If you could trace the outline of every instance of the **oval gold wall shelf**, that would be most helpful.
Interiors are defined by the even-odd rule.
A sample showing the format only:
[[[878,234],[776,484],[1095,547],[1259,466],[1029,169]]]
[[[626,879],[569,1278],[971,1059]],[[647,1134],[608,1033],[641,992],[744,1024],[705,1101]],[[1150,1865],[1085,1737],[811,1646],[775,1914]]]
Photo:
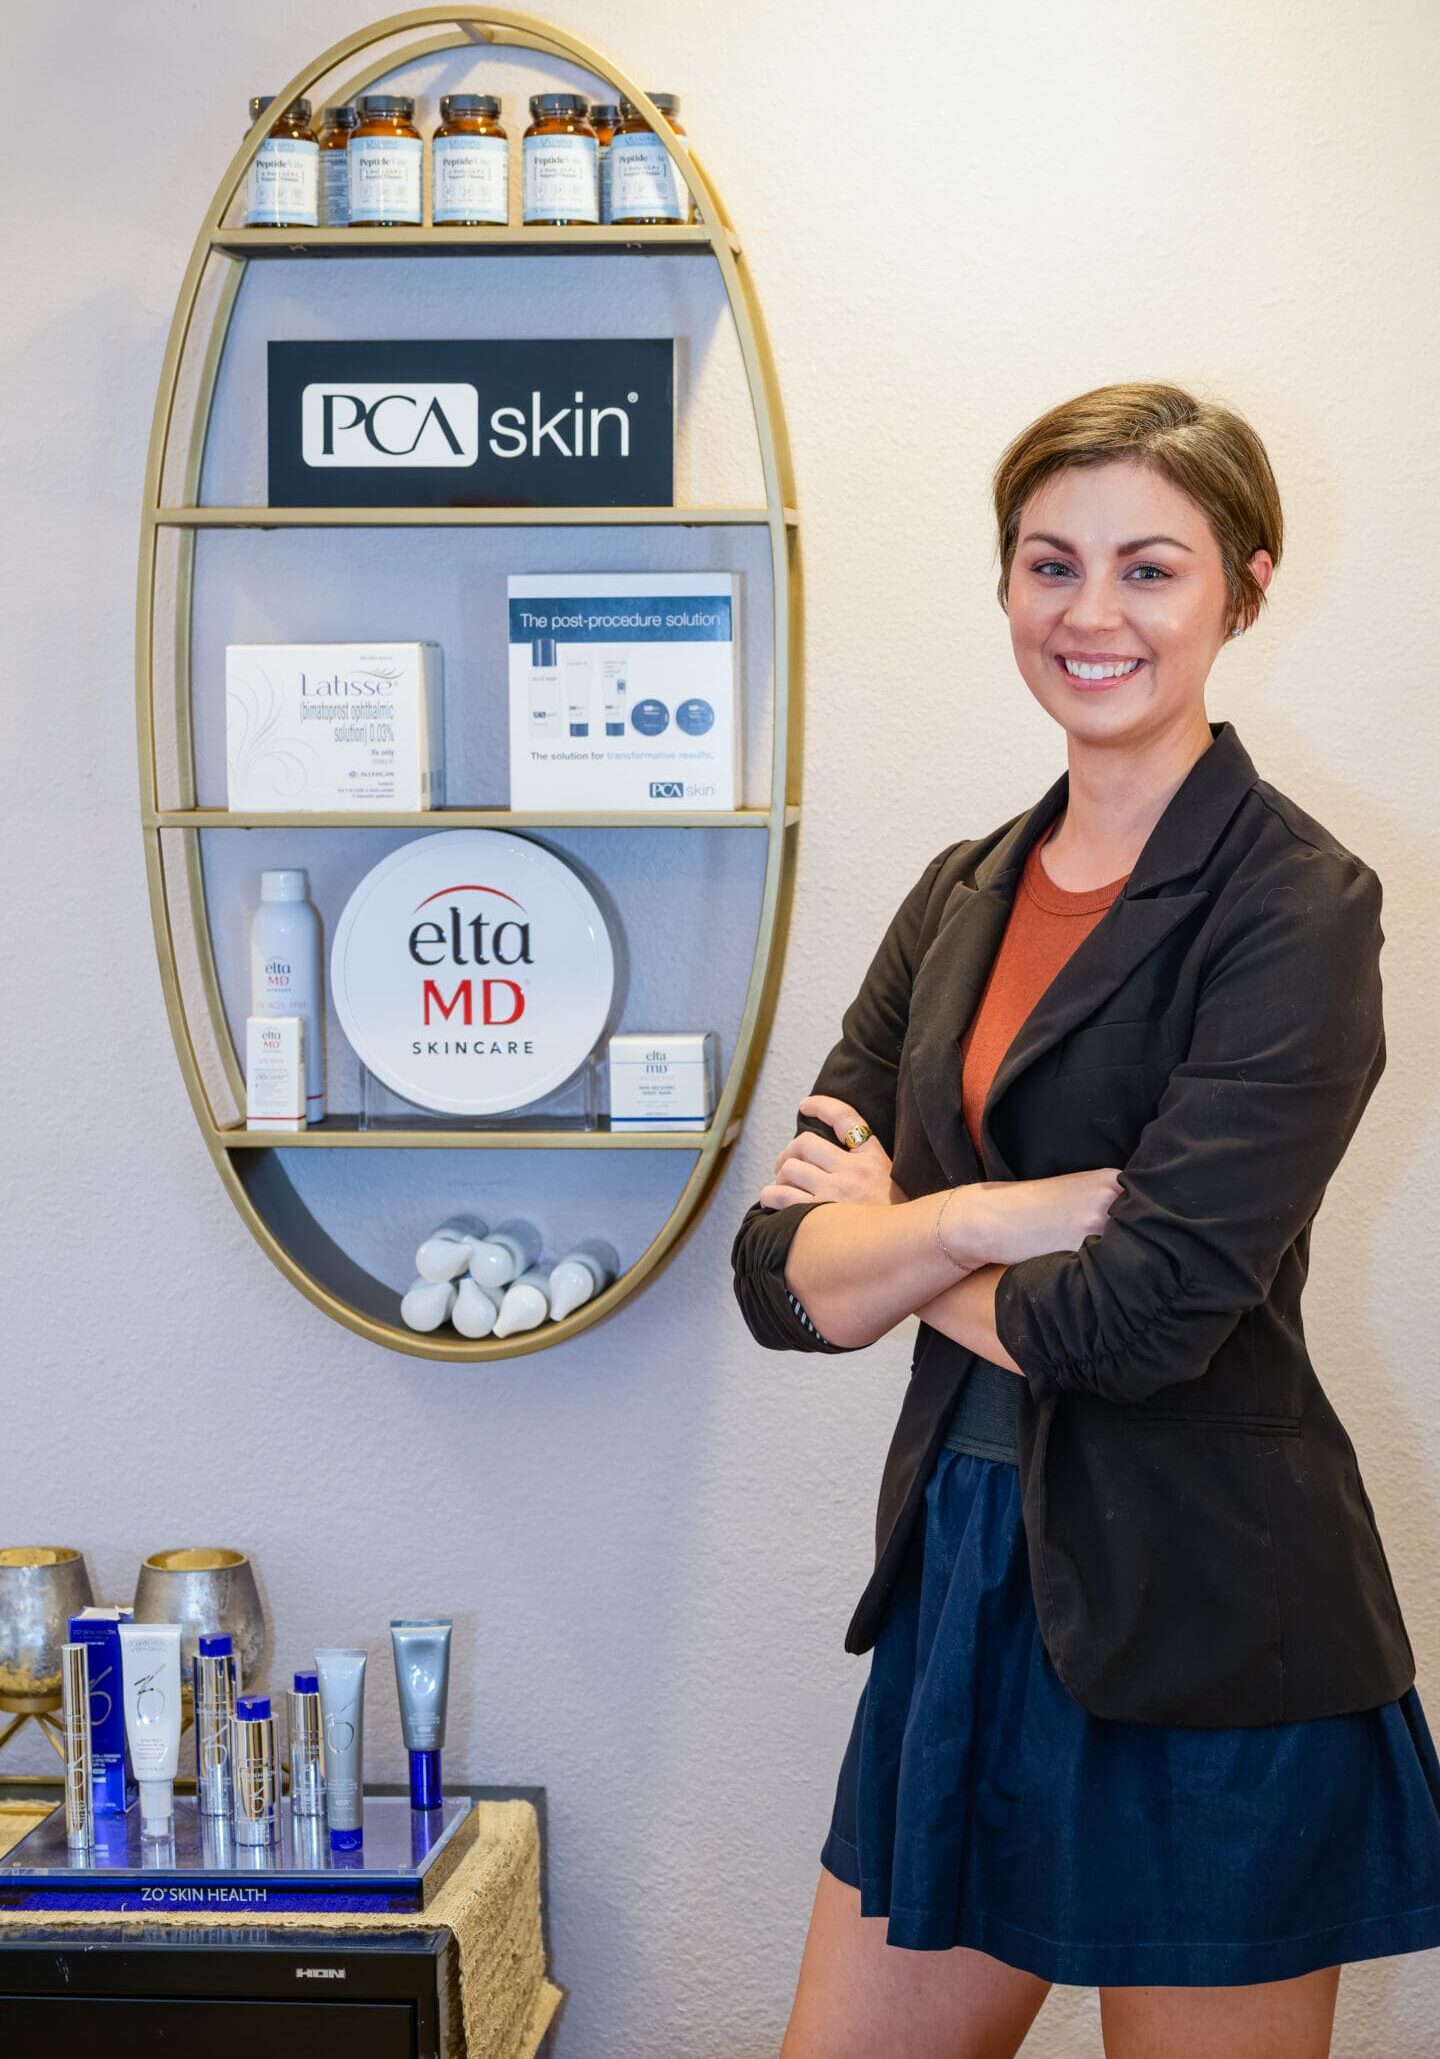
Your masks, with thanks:
[[[145,475],[137,607],[137,712],[143,830],[153,924],[170,1027],[195,1115],[225,1189],[260,1246],[293,1284],[327,1315],[373,1342],[423,1358],[465,1362],[529,1353],[574,1335],[609,1315],[656,1273],[698,1214],[738,1133],[775,1007],[789,916],[799,815],[801,712],[801,610],[799,548],[790,452],[771,353],[742,246],[701,161],[680,146],[653,103],[630,77],[586,44],[536,18],[500,11],[425,7],[382,20],[333,45],[286,84],[276,100],[344,101],[416,60],[465,47],[512,46],[572,65],[639,107],[683,169],[700,219],[682,228],[249,230],[230,223],[248,168],[269,127],[261,116],[218,184],[185,271],[163,361]],[[249,816],[197,805],[191,650],[197,538],[214,530],[646,526],[750,526],[766,532],[771,589],[772,715],[768,804],[718,816],[561,815],[476,807],[383,816]],[[537,1121],[535,1128],[366,1130],[340,1116],[298,1136],[260,1136],[243,1128],[243,1083],[209,927],[201,835],[226,829],[452,828],[529,829],[736,829],[766,839],[758,924],[739,1023],[711,1128],[697,1135],[575,1131]],[[748,386],[765,499],[749,505],[624,509],[289,508],[201,504],[207,433],[238,294],[252,262],[331,257],[445,258],[473,263],[490,256],[682,253],[718,266]],[[467,1341],[450,1330],[418,1335],[399,1323],[399,1292],[367,1271],[316,1221],[285,1169],[282,1153],[320,1150],[584,1150],[689,1152],[695,1160],[663,1224],[610,1288],[562,1321],[506,1340]]]

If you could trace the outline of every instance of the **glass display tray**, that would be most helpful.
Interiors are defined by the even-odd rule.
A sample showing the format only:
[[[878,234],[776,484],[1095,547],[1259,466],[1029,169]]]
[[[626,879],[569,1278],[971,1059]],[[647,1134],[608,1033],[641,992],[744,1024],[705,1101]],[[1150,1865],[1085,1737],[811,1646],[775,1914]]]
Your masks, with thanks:
[[[174,1834],[165,1841],[142,1839],[138,1803],[123,1816],[96,1819],[94,1847],[82,1854],[68,1849],[61,1806],[0,1860],[0,1908],[159,1912],[168,1909],[260,1910],[329,1913],[424,1910],[474,1842],[479,1820],[469,1796],[448,1797],[437,1810],[413,1810],[407,1797],[366,1794],[363,1807],[364,1845],[356,1852],[331,1852],[325,1818],[294,1817],[288,1797],[279,1804],[276,1839],[267,1847],[240,1847],[228,1819],[199,1816],[194,1795],[175,1795]]]

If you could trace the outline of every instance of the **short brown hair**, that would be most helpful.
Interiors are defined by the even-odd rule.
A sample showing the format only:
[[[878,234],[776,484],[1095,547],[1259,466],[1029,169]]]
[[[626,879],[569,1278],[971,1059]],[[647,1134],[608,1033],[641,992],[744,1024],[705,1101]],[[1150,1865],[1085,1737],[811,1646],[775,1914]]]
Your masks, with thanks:
[[[998,590],[1002,608],[1008,608],[1008,589],[1023,507],[1038,488],[1061,470],[1123,460],[1150,465],[1191,498],[1203,512],[1219,545],[1228,593],[1228,626],[1250,627],[1265,598],[1248,564],[1250,554],[1263,547],[1278,567],[1283,547],[1283,517],[1277,484],[1263,443],[1247,422],[1234,411],[1167,384],[1131,382],[1097,388],[1050,409],[1020,433],[1005,450],[994,472],[993,489],[1001,570]]]

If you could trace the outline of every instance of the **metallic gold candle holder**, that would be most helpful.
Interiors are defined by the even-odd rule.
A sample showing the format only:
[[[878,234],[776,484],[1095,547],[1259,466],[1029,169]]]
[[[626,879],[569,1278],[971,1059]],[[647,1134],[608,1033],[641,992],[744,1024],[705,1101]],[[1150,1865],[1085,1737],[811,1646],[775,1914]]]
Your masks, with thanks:
[[[69,1618],[94,1602],[89,1572],[79,1549],[47,1545],[0,1547],[0,1713],[12,1717],[0,1734],[0,1749],[33,1719],[62,1760],[63,1740],[56,1714],[61,1705],[62,1647],[69,1639]]]

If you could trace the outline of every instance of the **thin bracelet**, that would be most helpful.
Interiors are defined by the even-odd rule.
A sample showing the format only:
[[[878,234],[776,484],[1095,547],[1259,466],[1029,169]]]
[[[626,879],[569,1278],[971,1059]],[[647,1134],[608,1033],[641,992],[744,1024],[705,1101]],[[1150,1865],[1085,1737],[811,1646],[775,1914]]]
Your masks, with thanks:
[[[944,1243],[941,1237],[941,1221],[948,1203],[958,1191],[958,1187],[953,1187],[945,1192],[935,1219],[934,1236],[937,1247],[956,1269],[967,1274],[972,1270],[966,1263],[956,1258]]]

